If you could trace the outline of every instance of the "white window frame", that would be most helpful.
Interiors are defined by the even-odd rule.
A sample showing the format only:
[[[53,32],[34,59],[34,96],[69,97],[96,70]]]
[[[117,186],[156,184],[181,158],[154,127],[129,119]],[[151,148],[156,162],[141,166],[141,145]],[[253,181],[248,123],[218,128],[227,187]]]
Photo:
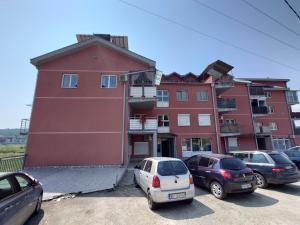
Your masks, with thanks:
[[[200,102],[204,101],[208,101],[209,100],[208,97],[209,99],[208,92],[209,91],[200,90],[202,91],[198,91],[196,94],[197,101],[201,101]],[[202,99],[198,98],[202,95],[200,94],[201,92],[206,93],[207,98],[206,99]]]
[[[230,151],[234,151],[239,149],[238,140],[238,138],[236,137],[228,137],[227,142],[228,140],[228,150]],[[230,143],[236,143],[236,145],[230,145]],[[233,141],[230,141],[231,140]]]
[[[296,128],[300,128],[300,119],[295,119],[293,121],[295,129]]]
[[[167,90],[161,90],[157,90],[156,96],[157,100],[157,107],[169,107],[169,91]],[[160,101],[158,100],[158,96],[160,96],[163,100],[163,98],[167,97],[168,101]],[[158,94],[159,91],[161,92],[161,95],[159,95]],[[166,93],[168,94],[164,95],[165,91]]]
[[[186,90],[177,90],[176,93],[176,100],[180,102],[187,102],[189,98],[188,93],[188,91]],[[185,100],[179,99],[177,97],[177,93],[180,92],[185,92],[187,97]]]
[[[237,124],[236,119],[231,118],[224,120],[227,122],[225,123],[229,125],[233,125]]]
[[[270,92],[265,92],[265,97],[270,98],[272,97],[272,93]]]
[[[280,150],[287,149],[291,147],[291,144],[290,139],[286,138],[273,138],[272,143],[274,147],[274,150]],[[274,142],[282,142],[284,147],[282,148],[284,149],[280,148],[275,148],[276,144]],[[286,144],[286,140],[289,144],[287,146]],[[278,143],[277,144],[278,147]]]
[[[79,75],[77,74],[63,74],[61,82],[61,88],[71,89],[73,88],[77,88],[78,86],[79,79]],[[65,87],[63,86],[64,82],[65,75],[66,76],[70,76],[70,79],[67,87]],[[72,77],[76,77],[77,79],[77,85],[74,87],[71,86],[72,82]]]
[[[268,106],[269,110],[268,108],[269,113],[275,113],[275,107],[273,106]]]
[[[204,139],[208,139],[210,141],[210,145],[212,145],[212,142],[210,138],[206,137],[194,137],[190,138],[182,138],[181,143],[181,148],[182,152],[198,152],[198,153],[202,151],[204,151],[203,141]],[[193,147],[193,139],[200,139],[201,145],[202,150],[198,151],[194,150]],[[188,140],[188,141],[190,144],[190,149],[188,150],[186,149],[185,151],[183,148],[183,144],[184,140]],[[210,151],[205,151],[208,152]]]
[[[178,122],[178,126],[190,126],[190,114],[178,114],[177,116]],[[183,116],[188,116],[188,123],[186,124],[180,124],[180,117],[182,117]]]
[[[198,125],[201,126],[211,126],[211,115],[209,114],[198,114]],[[209,118],[209,120],[204,120],[200,118],[203,117],[201,118],[206,117],[206,119]]]
[[[276,122],[270,122],[269,124],[270,130],[274,131],[278,130],[278,126]]]
[[[117,75],[115,75],[103,74],[103,76],[102,74],[100,78],[101,84],[101,88],[108,89],[112,89],[117,88],[118,78],[117,80]],[[101,79],[105,77],[106,77],[110,78],[108,80],[108,87],[103,87],[102,84],[103,80]],[[111,77],[115,77],[116,81],[116,83],[115,87],[111,87],[110,81],[111,79]]]

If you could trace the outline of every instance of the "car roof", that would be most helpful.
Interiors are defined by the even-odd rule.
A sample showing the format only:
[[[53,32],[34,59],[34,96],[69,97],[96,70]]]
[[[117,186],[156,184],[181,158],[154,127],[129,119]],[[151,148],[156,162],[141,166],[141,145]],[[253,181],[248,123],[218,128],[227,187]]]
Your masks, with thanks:
[[[145,160],[148,160],[159,161],[157,162],[162,161],[181,161],[181,160],[177,158],[165,157],[148,157],[150,158],[145,158]]]
[[[272,150],[240,150],[238,151],[233,151],[229,152],[234,154],[235,153],[260,153],[275,154],[280,154],[280,151]]]
[[[28,176],[29,175],[23,172],[19,171],[17,172],[0,172],[0,178],[10,175],[17,174],[23,174]]]
[[[202,152],[196,155],[202,156],[206,156],[212,158],[219,159],[228,158],[232,158],[232,156],[230,155],[219,154],[207,152]]]

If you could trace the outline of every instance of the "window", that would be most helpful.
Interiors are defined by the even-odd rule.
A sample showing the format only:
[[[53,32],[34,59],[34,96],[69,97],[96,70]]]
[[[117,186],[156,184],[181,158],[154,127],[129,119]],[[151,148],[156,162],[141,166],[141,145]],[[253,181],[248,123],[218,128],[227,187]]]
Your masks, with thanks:
[[[268,106],[269,111],[268,109],[269,113],[274,113],[275,111],[275,110],[274,106]]]
[[[178,114],[178,126],[190,126],[190,114]]]
[[[221,164],[221,168],[223,169],[234,170],[241,170],[246,168],[246,166],[244,162],[239,159],[235,158],[222,158],[220,164]]]
[[[15,176],[20,186],[21,190],[24,190],[31,186],[31,184],[30,180],[27,179],[29,178],[26,178],[20,175],[17,175]]]
[[[209,158],[203,157],[201,157],[199,161],[199,164],[198,165],[202,167],[208,167],[209,163]]]
[[[158,115],[158,127],[169,127],[169,120],[168,115]]]
[[[300,120],[298,119],[294,119],[293,122],[294,120],[294,124],[295,128],[300,128]]]
[[[271,92],[265,92],[265,96],[268,98],[271,98],[272,94]]]
[[[198,156],[194,156],[190,158],[189,158],[187,162],[187,165],[190,166],[198,166]]]
[[[277,138],[273,139],[273,145],[275,150],[282,150],[290,148],[290,140],[288,139],[281,138],[281,139],[279,138],[275,139]]]
[[[0,200],[1,200],[13,194],[13,189],[8,179],[9,178],[5,178],[0,180]]]
[[[226,124],[231,125],[235,125],[236,124],[236,120],[234,119],[226,119]]]
[[[184,90],[180,91],[177,91],[176,93],[176,97],[177,101],[187,101],[188,99],[188,95],[187,91],[182,91]]]
[[[275,163],[280,164],[291,164],[291,162],[287,157],[282,154],[269,154],[269,155],[273,160]]]
[[[157,90],[156,99],[157,97],[157,107],[168,107],[169,105],[169,94],[168,90]]]
[[[248,162],[249,161],[248,154],[249,153],[236,153],[235,152],[234,157],[241,159],[243,161]]]
[[[157,171],[159,175],[164,176],[181,175],[183,175],[187,173],[188,172],[187,168],[182,161],[173,160],[171,161],[162,161],[158,163]]]
[[[230,137],[232,138],[228,138],[228,145],[229,151],[239,150],[238,149],[238,145],[237,138],[235,137]]]
[[[211,125],[210,114],[199,114],[198,116],[198,120],[199,126],[209,126]]]
[[[145,165],[147,161],[145,160],[143,160],[143,161],[139,163],[136,167],[138,169],[143,170]]]
[[[145,171],[149,173],[151,172],[152,162],[153,161],[148,160],[145,166],[144,171]]]
[[[117,76],[115,75],[102,75],[101,78],[101,87],[104,88],[116,88],[117,84]]]
[[[273,131],[278,130],[277,124],[275,122],[271,122],[269,126],[271,130],[275,130]]]
[[[78,75],[76,74],[63,74],[62,83],[62,88],[77,88],[78,86]]]
[[[197,92],[197,101],[208,101],[208,92],[206,91],[201,91]]]
[[[269,163],[265,156],[262,154],[256,154],[250,153],[250,158],[249,162],[258,163]]]
[[[182,140],[182,151],[211,151],[211,143],[210,139],[206,138],[186,138]]]

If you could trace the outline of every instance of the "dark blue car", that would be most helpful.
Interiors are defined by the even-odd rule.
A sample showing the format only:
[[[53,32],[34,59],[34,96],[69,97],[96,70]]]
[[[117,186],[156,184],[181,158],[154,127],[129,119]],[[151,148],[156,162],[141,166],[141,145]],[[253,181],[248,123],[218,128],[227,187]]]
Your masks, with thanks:
[[[298,170],[300,170],[300,150],[292,149],[288,149],[290,150],[284,150],[284,152],[295,165],[297,166]]]
[[[247,168],[245,164],[239,159],[235,158],[231,156],[216,154],[204,153],[200,153],[200,154],[187,159],[185,162],[191,173],[193,177],[195,184],[202,187],[210,189],[212,194],[218,199],[222,199],[226,198],[227,194],[232,193],[252,193],[256,188],[256,180],[254,175],[251,169]]]
[[[41,207],[43,191],[41,184],[36,180],[24,173],[0,173],[0,225],[23,225],[33,213],[38,213]]]

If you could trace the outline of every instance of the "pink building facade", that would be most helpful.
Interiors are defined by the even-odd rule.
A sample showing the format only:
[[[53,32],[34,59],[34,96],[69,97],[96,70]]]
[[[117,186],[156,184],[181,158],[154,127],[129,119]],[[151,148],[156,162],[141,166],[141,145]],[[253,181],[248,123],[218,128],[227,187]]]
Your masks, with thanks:
[[[176,73],[164,75],[156,69],[155,61],[149,59],[128,50],[127,37],[104,35],[77,35],[78,43],[35,58],[30,61],[38,70],[37,80],[28,138],[25,167],[46,166],[122,165],[128,163],[130,159],[148,156],[165,156],[185,158],[203,151],[210,151],[218,153],[225,153],[236,150],[273,149],[285,148],[300,143],[300,138],[295,132],[294,120],[290,115],[290,105],[298,103],[297,93],[286,87],[287,79],[237,79],[228,74],[233,67],[221,61],[217,61],[211,64],[199,75],[192,74],[180,75]]]

